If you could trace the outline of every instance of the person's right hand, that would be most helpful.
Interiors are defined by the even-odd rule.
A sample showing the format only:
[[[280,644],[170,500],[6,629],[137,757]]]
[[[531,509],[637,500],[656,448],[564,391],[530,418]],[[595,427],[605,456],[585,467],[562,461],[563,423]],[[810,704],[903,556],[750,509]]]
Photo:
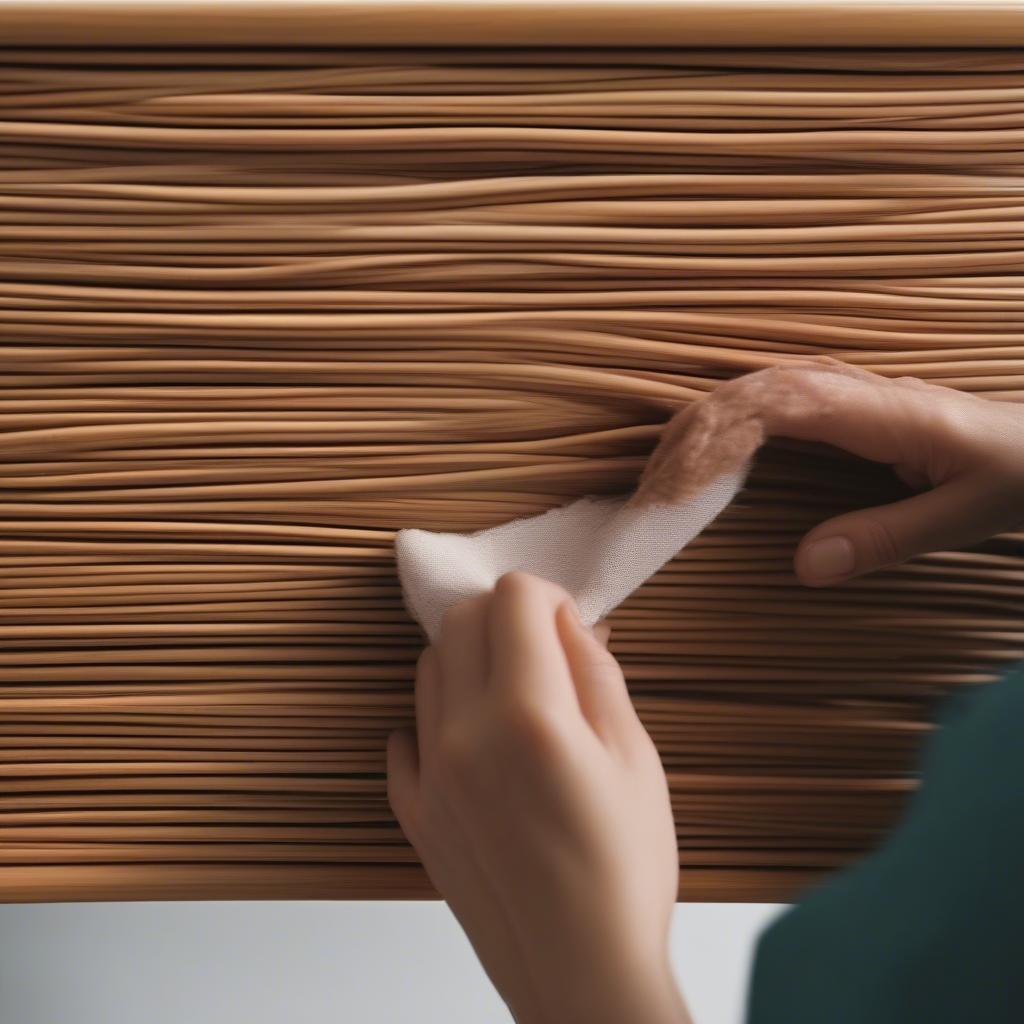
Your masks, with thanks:
[[[520,1024],[686,1024],[689,1020],[669,960],[669,929],[679,883],[678,850],[668,786],[658,752],[635,711],[621,670],[596,631],[585,627],[569,594],[554,584],[518,571],[501,576],[493,590],[448,608],[439,635],[419,659],[416,680],[416,730],[394,732],[388,744],[388,796],[396,818],[420,856],[430,878],[460,921],[487,971]]]
[[[920,493],[891,504],[845,513],[818,525],[803,538],[795,554],[794,567],[799,580],[809,586],[830,585],[928,552],[962,548],[1024,524],[1024,406],[946,388],[909,377],[890,379],[830,361],[820,366],[780,367],[756,372],[721,385],[707,402],[747,402],[759,410],[766,434],[829,444],[864,458],[891,465],[901,479]]]

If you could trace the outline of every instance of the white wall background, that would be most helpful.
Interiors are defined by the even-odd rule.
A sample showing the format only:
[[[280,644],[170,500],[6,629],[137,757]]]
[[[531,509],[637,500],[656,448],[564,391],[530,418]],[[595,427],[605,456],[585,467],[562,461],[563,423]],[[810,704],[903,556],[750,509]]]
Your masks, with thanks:
[[[443,904],[407,902],[310,902],[285,902],[37,904],[0,906],[0,1020],[5,1024],[424,1024],[509,1024],[511,1018],[487,981],[458,925]],[[697,1024],[741,1024],[752,944],[764,923],[780,909],[772,905],[684,904],[677,907],[673,936],[674,960]]]

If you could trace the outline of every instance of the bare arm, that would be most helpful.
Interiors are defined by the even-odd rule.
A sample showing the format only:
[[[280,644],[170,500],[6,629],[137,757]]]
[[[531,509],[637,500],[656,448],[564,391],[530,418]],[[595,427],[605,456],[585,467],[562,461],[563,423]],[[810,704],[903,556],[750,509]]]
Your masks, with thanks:
[[[677,845],[665,775],[654,746],[633,710],[619,666],[593,632],[581,624],[569,595],[554,585],[517,572],[503,577],[492,593],[457,605],[446,616],[437,646],[427,648],[419,661],[416,685],[417,734],[396,733],[388,746],[391,805],[437,888],[451,905],[489,975],[520,1024],[592,1023],[688,1024],[689,1018],[668,964],[668,932],[678,884]]]

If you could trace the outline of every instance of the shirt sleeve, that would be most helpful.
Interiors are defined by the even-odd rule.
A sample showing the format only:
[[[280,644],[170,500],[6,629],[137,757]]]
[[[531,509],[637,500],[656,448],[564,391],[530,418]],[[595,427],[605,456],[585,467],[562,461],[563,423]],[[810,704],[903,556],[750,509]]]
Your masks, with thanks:
[[[764,931],[757,948],[748,1005],[747,1024],[1019,1024],[1024,1020],[1024,665],[998,682],[951,698],[923,753],[921,786],[911,800],[903,820],[880,849],[811,892]]]

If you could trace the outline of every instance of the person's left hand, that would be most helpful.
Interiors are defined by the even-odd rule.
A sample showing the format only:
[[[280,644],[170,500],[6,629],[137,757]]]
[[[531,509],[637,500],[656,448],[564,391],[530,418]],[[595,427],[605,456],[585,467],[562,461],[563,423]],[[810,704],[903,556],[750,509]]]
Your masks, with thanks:
[[[446,612],[438,642],[421,655],[416,678],[416,730],[393,733],[387,749],[390,804],[439,893],[450,903],[489,975],[520,1024],[547,1022],[680,1022],[689,1020],[668,962],[668,932],[678,884],[678,854],[666,778],[655,748],[634,711],[619,665],[591,630],[582,625],[570,596],[554,585],[519,572],[502,577],[492,593],[462,603]]]

